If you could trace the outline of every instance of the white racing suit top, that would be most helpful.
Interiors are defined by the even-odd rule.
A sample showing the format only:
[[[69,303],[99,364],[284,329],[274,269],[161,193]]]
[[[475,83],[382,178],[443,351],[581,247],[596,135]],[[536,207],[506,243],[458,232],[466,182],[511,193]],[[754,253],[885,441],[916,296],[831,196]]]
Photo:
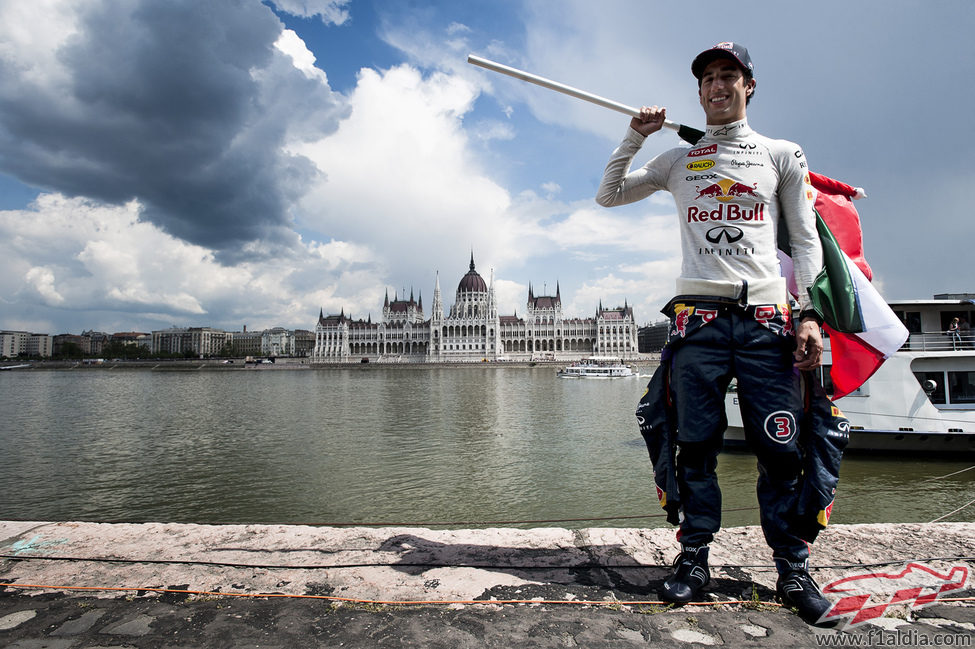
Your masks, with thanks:
[[[694,146],[674,148],[658,155],[641,168],[630,171],[630,164],[646,138],[631,128],[608,162],[595,200],[605,208],[635,202],[663,189],[669,191],[676,200],[682,247],[682,268],[676,291],[677,295],[705,295],[742,299],[750,304],[789,304],[788,295],[780,267],[777,242],[782,220],[787,228],[801,312],[810,308],[807,290],[822,267],[822,252],[813,209],[815,191],[810,184],[803,150],[791,141],[770,139],[753,131],[745,119],[728,125],[708,126],[705,137]]]

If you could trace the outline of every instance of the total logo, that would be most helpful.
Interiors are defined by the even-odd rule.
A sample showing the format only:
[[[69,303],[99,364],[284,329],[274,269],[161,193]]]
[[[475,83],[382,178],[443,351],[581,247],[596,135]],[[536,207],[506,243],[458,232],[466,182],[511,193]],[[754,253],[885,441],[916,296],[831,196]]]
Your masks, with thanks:
[[[688,152],[687,157],[698,157],[706,155],[712,155],[717,153],[717,144],[712,144],[710,146],[692,150]]]

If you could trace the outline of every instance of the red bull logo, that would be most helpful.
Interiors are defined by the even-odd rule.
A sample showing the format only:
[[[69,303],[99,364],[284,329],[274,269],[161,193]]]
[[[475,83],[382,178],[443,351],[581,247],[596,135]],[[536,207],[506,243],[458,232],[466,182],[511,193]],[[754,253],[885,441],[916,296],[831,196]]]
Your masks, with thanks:
[[[677,334],[682,338],[686,336],[687,326],[694,311],[694,307],[680,304],[675,305],[675,311],[674,328]]]
[[[694,188],[699,192],[695,199],[696,200],[703,198],[714,198],[722,202],[726,202],[736,197],[748,197],[759,198],[756,192],[757,186],[757,182],[750,186],[730,179],[723,179],[702,188],[698,186]]]
[[[709,323],[715,319],[718,315],[718,311],[713,309],[699,309],[698,314],[702,319],[705,324]]]
[[[720,185],[716,183],[704,187],[706,188],[700,190],[700,187],[694,187],[699,192],[695,199],[696,200],[707,197],[711,197],[716,198],[724,196],[724,192]]]
[[[828,506],[823,510],[821,510],[817,516],[817,521],[825,528],[828,524],[829,520],[831,516],[835,500],[830,502]],[[835,495],[835,488],[832,493]]]
[[[655,485],[656,490],[659,503],[662,507],[666,507],[667,501],[666,496],[666,492],[661,489],[660,487]]]
[[[819,622],[836,621],[849,617],[846,626],[853,626],[882,617],[890,606],[905,604],[916,609],[932,604],[945,595],[965,588],[968,580],[968,568],[962,565],[954,566],[945,574],[922,564],[911,562],[904,569],[896,573],[870,572],[836,580],[823,588],[823,594],[840,597]]]
[[[722,204],[713,210],[702,209],[695,206],[687,207],[687,222],[728,221],[764,221],[764,203],[753,203],[752,207],[748,208],[735,204]]]
[[[784,331],[788,334],[792,334],[794,330],[794,325],[791,310],[787,305],[779,305],[779,309],[782,315]]]

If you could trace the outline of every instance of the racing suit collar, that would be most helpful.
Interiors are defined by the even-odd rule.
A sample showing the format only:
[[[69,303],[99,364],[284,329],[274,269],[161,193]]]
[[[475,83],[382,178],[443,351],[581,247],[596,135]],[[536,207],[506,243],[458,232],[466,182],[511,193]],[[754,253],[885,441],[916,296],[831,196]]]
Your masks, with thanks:
[[[753,132],[749,126],[746,118],[732,123],[719,125],[707,125],[706,138],[710,140],[725,140],[737,138]]]

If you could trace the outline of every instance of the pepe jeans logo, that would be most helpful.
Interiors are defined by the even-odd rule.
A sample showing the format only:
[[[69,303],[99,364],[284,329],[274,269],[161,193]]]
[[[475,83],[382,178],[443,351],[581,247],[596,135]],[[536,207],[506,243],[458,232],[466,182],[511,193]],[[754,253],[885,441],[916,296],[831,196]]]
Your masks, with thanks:
[[[889,607],[895,605],[907,605],[911,608],[918,609],[932,604],[947,594],[964,589],[968,580],[968,567],[961,565],[953,566],[945,575],[925,565],[911,562],[901,571],[892,573],[872,572],[858,574],[833,581],[822,589],[825,596],[839,596],[835,603],[821,618],[819,622],[834,622],[849,618],[844,626],[851,627],[882,617]]]

